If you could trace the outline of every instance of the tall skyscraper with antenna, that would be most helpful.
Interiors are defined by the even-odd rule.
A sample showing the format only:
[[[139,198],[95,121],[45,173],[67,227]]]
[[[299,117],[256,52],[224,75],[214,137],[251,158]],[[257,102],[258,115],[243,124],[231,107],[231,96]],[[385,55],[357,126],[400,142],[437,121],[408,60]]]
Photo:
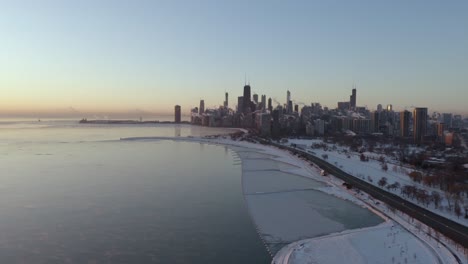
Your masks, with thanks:
[[[246,113],[247,113],[249,108],[250,108],[251,104],[251,88],[249,84],[245,84],[243,94],[243,112]]]

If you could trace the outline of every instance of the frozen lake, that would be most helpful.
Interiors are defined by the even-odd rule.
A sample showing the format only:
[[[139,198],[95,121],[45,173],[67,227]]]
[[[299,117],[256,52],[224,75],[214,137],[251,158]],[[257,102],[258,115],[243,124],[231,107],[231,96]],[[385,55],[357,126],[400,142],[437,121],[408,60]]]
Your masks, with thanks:
[[[322,192],[316,189],[327,185],[303,176],[310,173],[296,165],[280,159],[276,156],[261,150],[236,148],[237,152],[243,161],[243,188],[250,213],[259,230],[260,234],[273,254],[289,243],[308,238],[317,237],[345,230],[373,226],[383,222],[383,220],[372,212],[353,203]]]

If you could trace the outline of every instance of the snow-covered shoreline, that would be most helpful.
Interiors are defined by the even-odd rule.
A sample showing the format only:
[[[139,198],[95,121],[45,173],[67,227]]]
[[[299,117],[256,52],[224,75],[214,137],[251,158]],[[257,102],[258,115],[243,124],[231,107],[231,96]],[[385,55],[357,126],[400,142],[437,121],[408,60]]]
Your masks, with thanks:
[[[417,238],[407,231],[407,227],[403,227],[381,213],[386,210],[383,205],[379,208],[369,205],[368,201],[356,198],[357,194],[353,194],[341,187],[341,181],[333,177],[326,177],[320,176],[320,169],[309,163],[296,157],[288,152],[269,146],[259,145],[243,141],[235,141],[223,136],[215,138],[177,137],[160,137],[126,138],[121,140],[170,140],[194,142],[229,146],[239,156],[243,164],[243,190],[247,205],[256,225],[259,235],[263,239],[262,234],[271,229],[263,227],[265,221],[255,221],[259,214],[264,212],[255,212],[260,206],[252,206],[252,196],[255,200],[266,192],[253,192],[251,185],[256,185],[255,181],[265,182],[265,175],[262,174],[262,170],[252,170],[253,163],[249,164],[249,160],[264,163],[271,159],[276,161],[275,166],[280,172],[287,173],[297,176],[309,178],[321,184],[321,186],[313,186],[312,188],[345,200],[351,201],[355,204],[370,210],[384,218],[385,222],[376,226],[345,230],[340,232],[331,232],[325,236],[319,236],[304,240],[299,239],[281,249],[275,256],[273,263],[307,263],[307,261],[316,261],[317,254],[312,256],[310,248],[316,246],[316,241],[337,243],[332,240],[349,241],[345,244],[338,244],[332,249],[339,253],[341,249],[353,251],[356,256],[355,261],[350,263],[371,263],[379,256],[386,256],[388,263],[398,260],[408,263],[454,263],[454,257],[445,249],[436,248],[427,245],[425,241]],[[401,239],[397,241],[393,237],[393,247],[399,246],[399,251],[387,248],[392,245],[385,234],[400,234]],[[327,259],[332,260],[335,254],[321,250],[319,258],[321,262],[327,263]],[[382,246],[380,253],[372,247],[379,241]],[[360,241],[355,246],[349,247],[351,241]],[[372,241],[364,243],[366,237],[372,237]],[[374,254],[365,254],[371,247]],[[265,188],[278,188],[270,184]],[[264,240],[264,244],[270,243]],[[407,243],[411,244],[409,249]],[[413,252],[411,257],[409,252]],[[270,170],[269,175],[272,175]]]
[[[420,203],[414,198],[409,198],[401,194],[400,188],[385,188],[386,191],[396,194],[409,201],[423,207],[432,212],[440,215],[446,218],[463,225],[468,226],[468,220],[462,217],[458,217],[452,213],[446,211],[448,204],[444,192],[436,188],[427,186],[413,181],[408,177],[408,173],[416,169],[410,169],[396,164],[390,165],[388,170],[383,170],[381,162],[377,160],[371,159],[366,162],[360,161],[359,155],[349,153],[349,151],[345,152],[346,148],[341,147],[337,147],[332,144],[327,144],[320,140],[289,139],[289,142],[301,147],[308,151],[313,152],[316,157],[321,159],[338,167],[349,174],[366,181],[378,187],[384,188],[378,184],[379,180],[385,177],[388,181],[387,185],[397,183],[401,186],[414,186],[428,192],[426,193],[438,192],[441,198],[440,204],[437,209],[433,205],[425,206]],[[326,144],[327,150],[320,148],[309,148],[313,144]],[[369,153],[365,152],[364,156],[380,156],[374,153]]]

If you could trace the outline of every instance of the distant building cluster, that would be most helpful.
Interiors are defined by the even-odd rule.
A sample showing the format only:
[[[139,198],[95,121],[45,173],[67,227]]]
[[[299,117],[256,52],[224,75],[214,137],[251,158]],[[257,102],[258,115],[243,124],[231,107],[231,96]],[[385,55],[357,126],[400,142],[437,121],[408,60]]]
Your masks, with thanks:
[[[357,104],[357,89],[354,85],[348,101],[338,102],[336,109],[330,109],[326,107],[322,107],[320,103],[312,103],[308,105],[301,103],[293,103],[291,91],[286,90],[286,100],[283,105],[276,101],[274,107],[272,98],[268,98],[264,95],[252,94],[251,84],[244,84],[242,96],[237,96],[237,104],[236,108],[230,108],[227,91],[223,104],[216,109],[205,109],[205,100],[200,100],[199,106],[192,109],[190,122],[195,125],[214,127],[237,127],[250,129],[263,136],[276,138],[286,136],[315,136],[334,135],[338,133],[344,133],[350,135],[368,135],[400,138],[409,142],[420,144],[434,141],[451,145],[455,134],[463,128],[467,120],[463,120],[461,116],[448,113],[428,115],[428,109],[424,107],[411,107],[413,111],[404,110],[399,112],[394,111],[391,103],[384,108],[381,103],[377,105],[377,110],[371,111]],[[175,121],[180,123],[180,106],[175,106]]]

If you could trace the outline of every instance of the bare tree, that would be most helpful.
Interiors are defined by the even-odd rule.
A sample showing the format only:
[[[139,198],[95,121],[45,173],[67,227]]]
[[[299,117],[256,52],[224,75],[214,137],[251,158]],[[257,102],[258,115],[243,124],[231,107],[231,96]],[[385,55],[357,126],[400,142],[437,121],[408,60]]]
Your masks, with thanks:
[[[442,198],[439,192],[435,191],[433,191],[432,190],[431,199],[434,203],[435,208],[437,209],[439,206],[442,199]]]
[[[388,166],[387,163],[383,163],[381,166],[382,170],[387,171],[388,170]]]
[[[454,207],[454,211],[457,217],[459,218],[461,215],[462,214],[460,205],[459,200],[460,199],[455,199]]]
[[[448,206],[449,211],[452,211],[452,204],[454,196],[453,194],[448,191],[446,191],[444,192],[445,196],[446,200],[447,200]]]
[[[383,186],[387,185],[387,179],[386,177],[382,177],[378,182],[378,185],[381,187],[385,187]]]

